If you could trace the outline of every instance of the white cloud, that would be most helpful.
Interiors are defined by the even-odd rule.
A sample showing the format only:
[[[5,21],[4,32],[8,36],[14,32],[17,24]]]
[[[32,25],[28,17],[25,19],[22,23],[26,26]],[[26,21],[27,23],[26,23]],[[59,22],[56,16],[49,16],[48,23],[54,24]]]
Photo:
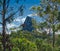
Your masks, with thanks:
[[[7,28],[9,28],[7,29],[15,27],[16,25],[12,23],[13,24],[7,24]]]
[[[17,18],[13,21],[20,22],[20,20],[21,19]]]
[[[36,14],[29,14],[28,16],[32,17],[33,16],[39,16]]]
[[[26,18],[22,18],[21,21],[23,24]]]
[[[7,29],[19,26],[21,24],[23,24],[26,18],[16,18],[13,23],[9,24],[7,24],[7,28],[9,28]],[[16,24],[17,22],[18,24],[19,25]],[[15,23],[14,24],[14,22],[15,22]]]
[[[17,18],[13,21],[15,22],[24,23],[24,22],[26,18],[25,17],[23,18]]]
[[[0,28],[2,28],[2,25],[0,25]]]

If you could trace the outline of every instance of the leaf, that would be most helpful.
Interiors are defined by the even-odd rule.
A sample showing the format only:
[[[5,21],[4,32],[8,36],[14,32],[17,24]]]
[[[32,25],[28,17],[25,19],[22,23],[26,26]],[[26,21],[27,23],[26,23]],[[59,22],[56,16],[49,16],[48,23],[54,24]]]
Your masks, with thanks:
[[[52,2],[55,2],[57,0],[52,0]]]
[[[32,10],[36,10],[37,9],[36,6],[32,6],[31,9]]]
[[[60,0],[57,0],[58,3],[60,3]]]
[[[38,5],[37,10],[41,10],[43,9],[39,6]]]
[[[49,4],[46,8],[45,13],[47,14],[51,12],[50,7],[50,6]]]
[[[41,17],[43,17],[43,13],[39,12],[38,11],[38,15]]]
[[[58,24],[57,27],[57,29],[60,29],[60,24]]]

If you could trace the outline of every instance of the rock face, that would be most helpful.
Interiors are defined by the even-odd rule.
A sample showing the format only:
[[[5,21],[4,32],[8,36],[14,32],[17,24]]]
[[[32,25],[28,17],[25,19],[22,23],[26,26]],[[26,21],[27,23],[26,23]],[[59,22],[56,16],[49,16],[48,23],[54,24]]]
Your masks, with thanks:
[[[25,21],[23,25],[22,23],[22,28],[23,26],[22,30],[25,30],[30,31],[34,30],[33,26],[32,25],[32,18],[28,16],[27,17]]]

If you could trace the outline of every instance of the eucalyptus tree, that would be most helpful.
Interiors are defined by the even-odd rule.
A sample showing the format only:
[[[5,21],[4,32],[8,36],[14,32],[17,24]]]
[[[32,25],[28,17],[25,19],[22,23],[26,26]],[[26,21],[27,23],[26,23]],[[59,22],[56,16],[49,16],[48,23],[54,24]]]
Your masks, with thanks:
[[[11,23],[13,21],[17,14],[23,15],[23,11],[24,9],[23,5],[20,5],[20,2],[23,0],[0,0],[0,23],[2,26],[2,41],[3,47],[3,51],[6,51],[6,27],[7,23]],[[26,0],[24,0],[24,1],[25,1]]]
[[[56,29],[56,25],[59,24],[59,20],[58,22],[59,16],[59,11],[60,13],[58,6],[59,8],[60,2],[60,0],[42,0],[41,2],[40,0],[40,5],[38,6],[32,6],[31,10],[36,12],[37,16],[38,16],[43,19],[43,23],[44,21],[47,22],[48,26],[52,29],[53,35],[53,48],[55,45],[55,35]]]

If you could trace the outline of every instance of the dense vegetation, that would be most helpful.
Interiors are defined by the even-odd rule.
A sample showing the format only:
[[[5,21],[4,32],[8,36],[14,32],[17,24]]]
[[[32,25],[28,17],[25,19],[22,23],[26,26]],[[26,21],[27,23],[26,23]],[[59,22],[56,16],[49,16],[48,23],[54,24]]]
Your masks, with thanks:
[[[53,50],[52,43],[52,36],[50,36],[46,34],[44,35],[45,34],[40,35],[42,34],[35,31],[31,32],[25,31],[23,31],[20,30],[16,32],[12,32],[11,35],[6,35],[7,41],[6,39],[7,43],[7,47],[8,49],[5,50],[8,51],[10,47],[10,49],[13,51],[54,51],[52,50],[56,51],[60,51],[60,35],[56,36],[56,40],[55,47]],[[0,50],[2,51],[3,47],[2,49],[2,44],[0,40]],[[1,35],[0,38],[1,40]]]

